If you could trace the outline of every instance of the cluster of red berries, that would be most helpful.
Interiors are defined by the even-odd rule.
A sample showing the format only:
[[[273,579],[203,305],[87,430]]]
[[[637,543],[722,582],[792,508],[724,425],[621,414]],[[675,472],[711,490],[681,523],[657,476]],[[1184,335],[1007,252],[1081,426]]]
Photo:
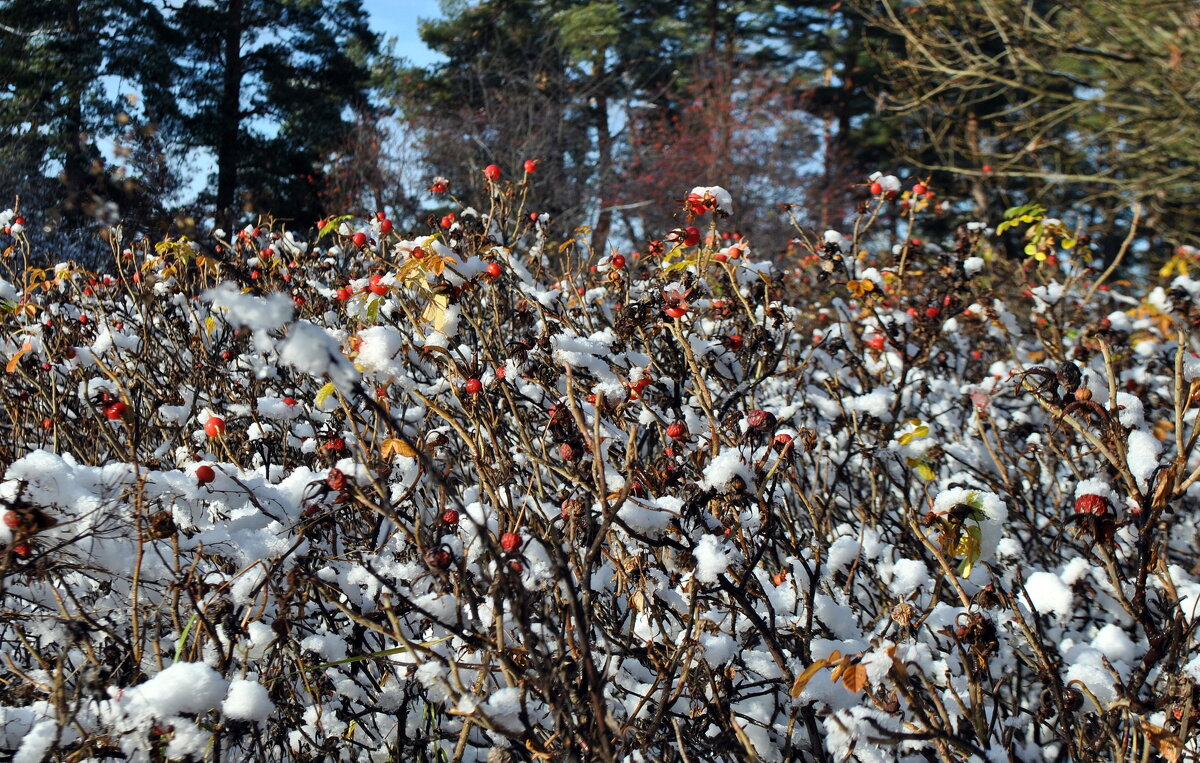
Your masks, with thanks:
[[[13,225],[22,226],[25,224],[25,217],[17,216],[13,221]],[[6,235],[11,235],[12,231],[12,226],[5,226],[3,229],[3,233]]]

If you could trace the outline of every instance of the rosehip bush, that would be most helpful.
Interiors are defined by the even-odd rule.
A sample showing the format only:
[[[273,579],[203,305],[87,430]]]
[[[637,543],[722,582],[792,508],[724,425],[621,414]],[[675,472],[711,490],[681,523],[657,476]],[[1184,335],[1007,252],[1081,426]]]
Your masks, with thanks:
[[[682,191],[678,226],[619,255],[550,239],[526,205],[526,183],[488,170],[488,210],[441,210],[424,231],[400,232],[386,219],[333,218],[306,232],[272,221],[203,239],[117,246],[106,268],[24,266],[16,256],[0,260],[5,394],[1,399],[0,645],[5,655],[0,748],[17,759],[498,760],[1089,760],[1195,757],[1200,653],[1197,643],[1200,348],[1194,253],[1183,250],[1161,282],[1110,281],[1119,252],[1098,250],[1081,231],[1030,206],[959,226],[944,240],[926,222],[954,201],[882,172],[864,182],[861,215],[845,233],[797,227],[789,253],[761,252],[735,230],[735,197],[717,186]],[[1006,259],[993,228],[1034,241],[1028,259]],[[11,251],[34,255],[16,232]]]

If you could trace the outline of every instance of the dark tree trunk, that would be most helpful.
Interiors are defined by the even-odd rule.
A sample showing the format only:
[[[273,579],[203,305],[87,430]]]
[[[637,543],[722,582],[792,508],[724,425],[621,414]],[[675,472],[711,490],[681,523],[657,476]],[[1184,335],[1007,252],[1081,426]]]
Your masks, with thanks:
[[[77,217],[83,214],[89,174],[82,104],[84,84],[81,78],[70,75],[66,83],[67,98],[66,117],[64,125],[65,141],[63,164],[63,178],[65,190],[62,206],[68,216]],[[73,46],[80,43],[82,34],[79,4],[77,0],[68,5],[66,17],[67,35]]]
[[[218,221],[232,232],[236,217],[235,200],[238,178],[240,120],[241,116],[240,95],[242,80],[241,38],[242,34],[242,0],[229,0],[224,33],[224,72],[220,105],[220,131],[217,149],[218,181],[216,203]]]
[[[596,79],[601,85],[601,92],[597,95],[594,116],[597,133],[598,168],[598,181],[600,209],[596,225],[592,233],[591,247],[596,257],[605,257],[607,242],[612,230],[612,208],[605,205],[605,194],[612,194],[612,138],[609,123],[608,100],[602,89],[606,86],[603,79],[607,76],[602,60],[596,63]]]

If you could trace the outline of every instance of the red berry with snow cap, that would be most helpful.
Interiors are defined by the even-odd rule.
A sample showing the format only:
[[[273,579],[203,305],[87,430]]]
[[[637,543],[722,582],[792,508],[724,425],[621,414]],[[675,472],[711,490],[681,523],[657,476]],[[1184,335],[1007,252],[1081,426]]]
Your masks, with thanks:
[[[1088,514],[1098,516],[1105,516],[1108,512],[1108,501],[1106,497],[1096,494],[1085,494],[1076,498],[1075,505],[1075,512],[1078,514]]]

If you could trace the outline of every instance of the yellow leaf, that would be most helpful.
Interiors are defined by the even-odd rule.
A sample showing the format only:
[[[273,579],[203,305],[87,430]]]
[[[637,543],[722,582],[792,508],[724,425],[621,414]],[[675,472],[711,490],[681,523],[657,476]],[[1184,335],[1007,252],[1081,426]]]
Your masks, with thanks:
[[[897,438],[900,445],[905,446],[911,443],[914,437],[913,433],[909,432],[901,435]]]
[[[927,464],[923,462],[919,462],[915,468],[916,472],[921,479],[925,481],[930,482],[934,480],[936,476],[932,468]]]
[[[1182,744],[1178,736],[1163,728],[1155,725],[1139,717],[1138,722],[1142,732],[1163,758],[1170,763],[1176,763],[1180,758],[1182,751]]]
[[[663,273],[667,273],[676,270],[684,269],[697,264],[696,258],[687,258],[674,263],[663,269]]]
[[[822,669],[830,665],[829,660],[818,660],[809,666],[801,673],[796,678],[791,688],[791,697],[795,698],[800,696],[813,677]]]
[[[381,453],[385,459],[390,459],[397,455],[408,458],[416,458],[417,452],[410,444],[403,440],[398,438],[387,438],[381,444]]]
[[[11,357],[6,366],[6,373],[13,373],[18,366],[21,358],[33,349],[30,343],[26,342],[19,351],[18,351]]]
[[[427,321],[433,324],[434,330],[440,331],[444,326],[446,319],[445,312],[449,304],[449,297],[446,295],[435,295],[427,305],[423,314],[423,320]]]
[[[333,382],[328,382],[320,389],[316,395],[315,400],[317,406],[321,407],[330,396],[336,391],[336,387]]]
[[[844,671],[842,677],[842,682],[846,689],[854,693],[860,692],[867,686],[867,671],[865,666],[861,664],[849,665]]]
[[[919,438],[923,438],[928,436],[930,430],[927,425],[922,425],[914,429],[912,433],[914,437]]]
[[[1073,238],[1065,238],[1060,242],[1060,246],[1064,249],[1069,250],[1075,248],[1077,241]]]
[[[216,327],[216,320],[211,316],[206,317],[204,322],[206,334],[211,335]]]

